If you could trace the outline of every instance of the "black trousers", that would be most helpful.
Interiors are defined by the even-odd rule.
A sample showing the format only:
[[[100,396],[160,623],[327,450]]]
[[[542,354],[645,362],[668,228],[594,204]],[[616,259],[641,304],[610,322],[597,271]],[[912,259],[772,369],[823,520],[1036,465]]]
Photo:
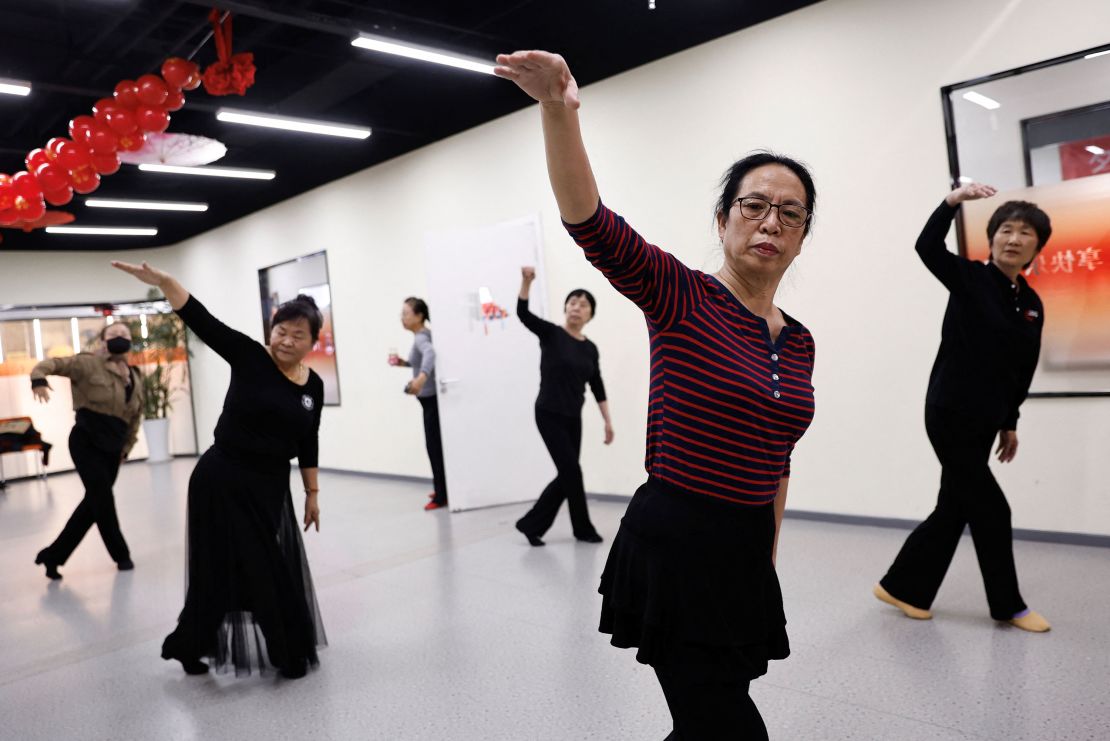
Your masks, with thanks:
[[[749,695],[749,681],[729,682],[707,681],[698,677],[672,673],[656,668],[656,673],[673,719],[673,730],[664,741],[768,741],[767,730],[759,712]]]
[[[567,501],[573,532],[576,538],[596,536],[596,531],[589,518],[584,489],[583,477],[579,461],[582,432],[581,418],[558,414],[535,408],[536,425],[557,469],[557,476],[548,484],[531,510],[517,522],[517,528],[528,535],[541,536],[552,526],[563,501]]]
[[[118,563],[130,559],[129,549],[119,526],[112,488],[117,477],[121,461],[121,452],[100,449],[87,432],[79,427],[74,427],[69,438],[69,449],[78,473],[85,488],[85,495],[69,519],[60,535],[48,548],[49,560],[58,565],[64,564],[93,525],[97,526],[110,557]]]
[[[1004,621],[1026,608],[1019,591],[1013,554],[1011,512],[1005,497],[988,465],[997,430],[992,426],[985,426],[954,411],[930,406],[926,408],[926,431],[942,467],[941,483],[936,508],[910,535],[881,583],[890,594],[912,605],[925,609],[930,607],[944,578],[965,526],[969,526],[983,579],[991,617]]]
[[[426,446],[433,474],[434,501],[438,504],[447,505],[447,491],[437,396],[429,397],[417,397],[422,407]]]

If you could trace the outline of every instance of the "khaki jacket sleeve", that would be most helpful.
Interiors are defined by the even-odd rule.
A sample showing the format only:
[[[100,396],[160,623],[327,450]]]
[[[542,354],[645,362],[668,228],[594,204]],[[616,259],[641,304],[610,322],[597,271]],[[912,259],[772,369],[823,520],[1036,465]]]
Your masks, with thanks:
[[[86,374],[85,358],[79,355],[69,357],[45,359],[36,364],[30,374],[33,387],[45,385],[47,376],[51,375],[64,376],[76,381],[82,380]]]
[[[130,419],[128,429],[128,436],[123,449],[123,458],[127,457],[137,441],[140,427],[144,417],[145,395],[142,374],[134,368],[130,368],[134,387],[133,396],[133,401],[137,399],[134,412]]]

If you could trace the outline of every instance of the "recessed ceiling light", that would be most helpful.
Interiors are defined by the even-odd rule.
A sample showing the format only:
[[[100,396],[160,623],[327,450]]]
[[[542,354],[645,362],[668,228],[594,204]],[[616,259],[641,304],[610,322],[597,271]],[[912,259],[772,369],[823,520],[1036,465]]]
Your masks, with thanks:
[[[170,202],[136,200],[90,198],[85,199],[85,205],[89,207],[102,208],[177,211],[202,212],[207,211],[208,207],[207,203]]]
[[[966,100],[970,102],[981,106],[989,110],[997,109],[1001,107],[1000,103],[984,95],[973,91],[969,91],[961,96]]]
[[[270,180],[277,174],[271,170],[201,166],[196,167],[158,164],[144,164],[138,165],[139,171],[219,177]]]
[[[339,124],[243,111],[225,108],[219,108],[216,116],[219,121],[301,132],[358,139],[366,139],[372,134],[369,128]]]
[[[490,75],[494,75],[494,64],[484,60],[456,54],[420,45],[399,42],[379,36],[363,33],[352,40],[351,44],[360,48],[457,68]]]
[[[31,83],[22,81],[0,78],[0,93],[21,96],[27,96],[31,91]]]
[[[56,226],[46,227],[46,232],[52,234],[84,235],[145,236],[155,236],[158,232],[157,228],[133,227],[102,227]]]
[[[1101,147],[1095,145],[1092,145],[1085,147],[1085,150],[1092,154],[1097,155],[1101,155],[1105,153],[1105,149]]]
[[[1090,59],[1110,54],[1110,49],[1105,50],[1085,55],[1084,59]]]

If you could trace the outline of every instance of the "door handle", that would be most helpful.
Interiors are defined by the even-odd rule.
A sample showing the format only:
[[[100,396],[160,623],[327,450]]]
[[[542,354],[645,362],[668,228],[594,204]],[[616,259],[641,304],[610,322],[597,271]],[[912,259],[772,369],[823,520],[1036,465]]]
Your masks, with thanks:
[[[439,389],[440,394],[446,394],[448,390],[448,385],[459,383],[459,379],[452,379],[449,378],[445,379],[438,379]]]

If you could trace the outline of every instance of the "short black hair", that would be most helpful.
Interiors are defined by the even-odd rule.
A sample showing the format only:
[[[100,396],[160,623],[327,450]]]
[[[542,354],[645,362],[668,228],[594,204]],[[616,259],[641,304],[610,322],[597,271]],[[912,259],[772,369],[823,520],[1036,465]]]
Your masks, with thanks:
[[[293,299],[280,304],[271,321],[271,328],[279,324],[304,318],[309,325],[311,337],[314,343],[318,340],[323,322],[323,317],[315,301],[311,296],[300,294]]]
[[[591,319],[596,315],[596,300],[592,293],[587,290],[582,288],[578,288],[571,291],[567,296],[564,302],[564,310],[567,303],[573,298],[580,297],[584,297],[591,307]]]
[[[987,225],[988,245],[992,243],[996,233],[1003,223],[1007,221],[1020,221],[1032,226],[1038,237],[1037,253],[1041,250],[1050,238],[1052,231],[1051,222],[1049,216],[1035,204],[1027,201],[1007,201],[997,208],[991,217]]]
[[[427,303],[421,298],[410,296],[404,300],[404,303],[410,307],[414,313],[423,316],[423,320],[426,322],[430,321],[430,315]]]
[[[749,172],[765,165],[778,164],[792,171],[802,183],[806,194],[806,206],[810,212],[810,218],[804,226],[804,236],[809,234],[816,209],[816,191],[814,181],[808,168],[798,160],[767,150],[759,150],[749,154],[737,161],[726,171],[721,180],[721,192],[716,207],[715,216],[718,222],[728,214],[743,179]]]

